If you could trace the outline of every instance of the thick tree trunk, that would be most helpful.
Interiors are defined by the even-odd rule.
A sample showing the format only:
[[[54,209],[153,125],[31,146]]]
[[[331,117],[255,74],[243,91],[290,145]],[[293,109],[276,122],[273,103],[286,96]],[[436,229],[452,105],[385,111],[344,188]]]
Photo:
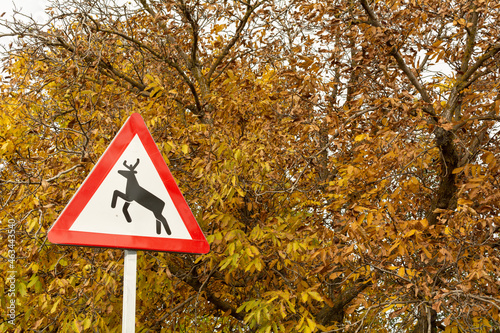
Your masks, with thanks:
[[[437,333],[437,326],[436,322],[437,312],[430,308],[426,307],[422,307],[420,315],[417,324],[414,328],[411,333]]]
[[[460,159],[453,142],[454,133],[437,126],[434,132],[436,140],[436,144],[440,151],[441,171],[438,189],[433,203],[429,212],[428,211],[427,219],[430,225],[435,225],[438,221],[439,212],[436,212],[436,209],[455,209],[457,200],[456,195],[457,191],[457,187],[455,183],[456,175],[452,172],[458,165]]]

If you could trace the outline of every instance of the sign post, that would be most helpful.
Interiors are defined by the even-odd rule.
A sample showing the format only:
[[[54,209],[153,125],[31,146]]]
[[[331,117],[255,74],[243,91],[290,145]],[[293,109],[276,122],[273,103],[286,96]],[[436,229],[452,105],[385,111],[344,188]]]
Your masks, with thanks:
[[[122,322],[122,333],[135,333],[135,320],[136,298],[136,288],[137,266],[137,251],[133,250],[126,250],[124,252],[124,266],[123,289],[123,299]]]
[[[137,272],[137,250],[142,250],[202,254],[209,253],[210,247],[202,231],[174,179],[164,159],[141,116],[136,112],[129,117],[78,190],[47,233],[49,241],[55,244],[112,248],[124,249],[123,321],[122,326],[122,333],[135,333],[136,282]]]

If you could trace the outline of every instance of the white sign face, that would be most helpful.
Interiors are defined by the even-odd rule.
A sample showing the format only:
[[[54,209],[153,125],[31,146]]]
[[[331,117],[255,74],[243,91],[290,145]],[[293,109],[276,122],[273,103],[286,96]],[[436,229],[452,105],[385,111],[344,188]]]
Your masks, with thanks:
[[[48,232],[49,241],[56,244],[172,252],[183,253],[204,254],[209,252],[210,246],[170,171],[164,159],[140,114],[135,113],[130,116],[92,169],[83,183],[75,193]]]
[[[98,233],[113,235],[138,236],[161,238],[192,239],[169,194],[162,180],[145,149],[138,135],[135,135],[127,147],[123,152],[104,180],[69,229],[71,231]],[[115,205],[112,207],[113,200]]]

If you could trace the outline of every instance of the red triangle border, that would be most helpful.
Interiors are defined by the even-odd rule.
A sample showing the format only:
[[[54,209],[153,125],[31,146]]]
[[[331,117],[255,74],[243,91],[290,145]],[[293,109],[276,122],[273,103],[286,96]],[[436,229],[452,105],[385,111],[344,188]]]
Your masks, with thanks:
[[[175,181],[140,114],[134,113],[129,117],[75,194],[48,232],[48,240],[54,244],[129,249],[170,252],[204,254],[209,252],[210,247],[203,233]],[[183,239],[122,235],[75,231],[70,229],[73,224],[116,163],[136,134],[138,136],[164,184],[174,204],[192,239]]]

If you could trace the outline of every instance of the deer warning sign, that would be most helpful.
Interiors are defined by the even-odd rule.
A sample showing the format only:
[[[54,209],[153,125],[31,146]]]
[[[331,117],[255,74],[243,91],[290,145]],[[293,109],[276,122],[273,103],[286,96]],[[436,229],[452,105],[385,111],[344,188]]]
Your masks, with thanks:
[[[140,114],[133,114],[125,123],[85,180],[49,231],[48,237],[51,242],[57,244],[174,252],[191,253],[208,253],[209,245],[158,149]]]

